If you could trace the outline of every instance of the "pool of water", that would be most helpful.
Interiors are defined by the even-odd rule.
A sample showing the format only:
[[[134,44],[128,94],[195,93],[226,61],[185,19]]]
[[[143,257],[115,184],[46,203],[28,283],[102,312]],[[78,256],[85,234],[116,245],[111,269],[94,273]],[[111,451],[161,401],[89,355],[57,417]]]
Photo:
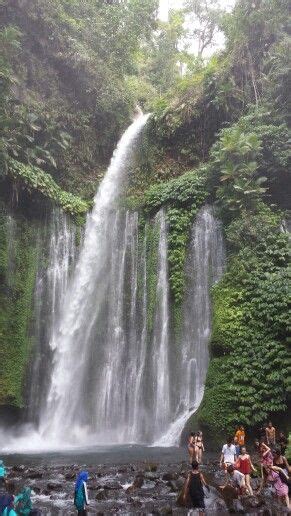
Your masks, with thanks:
[[[179,447],[152,447],[127,444],[129,445],[122,445],[102,446],[102,445],[78,448],[61,451],[38,452],[16,453],[12,451],[10,453],[4,452],[0,452],[2,458],[8,466],[16,464],[20,464],[32,466],[40,466],[56,464],[62,465],[79,464],[84,465],[107,464],[120,464],[142,462],[160,462],[164,464],[176,463],[182,461],[188,460],[187,449]]]

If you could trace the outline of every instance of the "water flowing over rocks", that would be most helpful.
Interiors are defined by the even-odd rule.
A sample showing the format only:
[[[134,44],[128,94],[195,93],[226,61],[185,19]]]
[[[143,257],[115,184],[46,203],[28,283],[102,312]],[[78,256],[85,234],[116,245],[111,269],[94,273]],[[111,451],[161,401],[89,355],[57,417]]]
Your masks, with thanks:
[[[33,492],[33,501],[34,507],[39,509],[42,514],[50,516],[69,516],[75,514],[73,503],[74,484],[76,476],[81,469],[86,469],[89,473],[88,489],[90,502],[88,509],[88,514],[145,514],[160,515],[169,514],[184,515],[188,514],[189,507],[185,507],[181,500],[180,494],[190,468],[186,462],[163,464],[155,464],[155,471],[149,471],[152,465],[143,461],[127,464],[91,465],[73,465],[52,464],[32,469],[22,465],[15,465],[8,467],[8,478],[14,481],[17,487],[30,486]],[[206,465],[201,466],[201,470],[210,485],[210,492],[205,490],[206,515],[247,514],[255,516],[280,516],[288,513],[283,506],[278,504],[273,497],[271,488],[264,489],[261,495],[245,496],[238,500],[233,489],[229,487],[222,491],[218,488],[223,478],[223,474],[219,470],[217,461],[208,460]],[[252,479],[254,487],[257,479]]]

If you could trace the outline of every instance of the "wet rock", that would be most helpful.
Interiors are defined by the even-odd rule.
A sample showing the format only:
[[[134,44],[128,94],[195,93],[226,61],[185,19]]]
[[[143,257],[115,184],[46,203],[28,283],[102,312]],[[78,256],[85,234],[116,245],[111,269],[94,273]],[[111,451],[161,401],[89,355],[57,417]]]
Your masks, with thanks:
[[[103,486],[101,486],[100,483],[96,482],[92,481],[94,482],[91,482],[87,484],[88,490],[99,490],[105,487]]]
[[[47,488],[50,490],[61,490],[63,488],[63,484],[62,484],[58,482],[48,482],[47,484]]]
[[[108,499],[107,492],[105,489],[100,489],[96,494],[95,499],[99,501],[103,501]]]
[[[65,479],[69,481],[74,480],[75,480],[76,476],[76,474],[73,470],[72,472],[69,472],[65,474]]]
[[[235,499],[234,501],[233,499],[233,508],[234,512],[239,513],[245,513],[245,510],[240,500],[239,499]]]
[[[162,480],[167,481],[169,481],[176,480],[178,476],[177,473],[173,472],[168,472],[164,474],[163,473]]]
[[[145,472],[144,474],[144,478],[151,481],[154,481],[159,479],[159,475],[157,473],[151,472]]]
[[[177,492],[181,490],[179,488],[176,481],[172,480],[170,480],[167,484],[170,488],[172,492]]]
[[[43,476],[43,472],[41,471],[29,469],[27,473],[28,478],[33,479],[41,479]]]
[[[26,471],[26,469],[24,465],[14,465],[12,468],[12,470],[16,472],[20,472],[22,473]]]
[[[244,507],[244,508],[249,509],[261,507],[263,504],[264,503],[263,500],[256,496],[246,496],[242,498],[241,497],[241,501]]]
[[[135,498],[128,497],[127,500],[127,502],[131,504],[132,507],[138,509],[136,508],[141,508],[143,504],[141,501]]]
[[[133,484],[127,488],[126,492],[129,493],[133,492],[138,489],[139,489],[143,486],[144,482],[144,476],[142,475],[137,475],[134,480]]]
[[[148,463],[145,468],[145,471],[148,472],[156,472],[158,468],[158,464],[154,463]]]
[[[114,481],[110,481],[108,482],[102,486],[104,489],[109,490],[121,490],[123,489],[121,484],[118,482]]]
[[[172,508],[170,505],[167,505],[163,507],[160,510],[160,514],[163,515],[171,514],[173,513]]]
[[[51,491],[47,489],[43,489],[41,493],[43,495],[47,496],[51,495]]]

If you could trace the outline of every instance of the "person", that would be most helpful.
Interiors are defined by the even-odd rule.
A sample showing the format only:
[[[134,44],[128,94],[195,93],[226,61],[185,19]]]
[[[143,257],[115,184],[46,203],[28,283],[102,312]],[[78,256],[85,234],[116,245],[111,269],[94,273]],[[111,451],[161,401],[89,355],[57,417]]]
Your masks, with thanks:
[[[195,433],[191,432],[188,438],[188,449],[190,460],[190,464],[192,464],[193,460],[196,460],[196,450],[195,437]]]
[[[246,486],[245,475],[239,471],[235,469],[233,464],[231,464],[227,467],[227,471],[228,475],[226,484],[224,486],[220,486],[221,489],[225,489],[226,486],[230,484],[234,487],[236,491],[238,496],[245,494],[246,490]]]
[[[279,447],[280,445],[281,451],[282,456],[284,456],[288,445],[288,440],[284,433],[284,432],[280,431],[282,432],[279,433],[278,442]]]
[[[241,447],[245,445],[245,431],[243,426],[241,424],[237,430],[235,434],[236,439],[237,438],[239,446]]]
[[[10,483],[6,483],[6,491],[7,491],[5,495],[1,497],[0,502],[0,514],[3,516],[17,516],[17,514],[14,509],[14,505],[15,495],[14,497],[15,489],[15,484],[12,482],[8,482]]]
[[[199,513],[199,516],[203,516],[205,513],[205,507],[203,485],[209,490],[210,489],[204,478],[203,474],[199,470],[199,465],[197,460],[192,461],[192,471],[189,473],[185,483],[183,499],[184,503],[186,503],[187,496],[189,495],[191,501],[191,505],[193,509],[198,509]]]
[[[3,460],[0,460],[0,486],[1,488],[4,484],[5,486],[6,478],[6,469],[4,465]]]
[[[290,509],[290,504],[288,492],[288,478],[282,469],[276,466],[264,466],[266,474],[265,476],[268,482],[272,484],[275,489],[277,497],[279,502],[285,503],[288,509]]]
[[[88,472],[84,471],[81,471],[78,476],[76,482],[75,486],[74,503],[78,511],[78,515],[81,516],[86,516],[87,514],[86,507],[89,503],[87,490]]]
[[[266,442],[268,446],[275,446],[276,442],[276,430],[271,421],[270,421],[267,426],[265,430],[266,432]]]
[[[27,516],[31,514],[32,509],[31,494],[31,489],[28,487],[26,487],[16,496],[14,501],[17,512],[20,516]]]
[[[267,446],[264,442],[256,440],[255,443],[256,448],[257,448],[259,453],[261,466],[268,465],[273,465],[273,455],[272,455],[270,447]]]
[[[220,466],[225,468],[224,469],[228,468],[226,467],[234,464],[237,458],[236,453],[236,449],[233,443],[233,439],[234,438],[230,437],[227,439],[227,443],[223,445],[220,460]]]
[[[281,447],[277,447],[273,452],[273,465],[279,467],[285,471],[288,476],[290,472],[291,474],[291,468],[286,457],[281,453]]]
[[[203,436],[202,431],[198,431],[196,435],[195,442],[197,460],[200,465],[202,462],[202,455],[205,450],[203,442]]]
[[[251,471],[256,472],[256,470],[252,463],[251,459],[249,454],[247,454],[246,447],[242,446],[241,450],[241,454],[239,455],[237,460],[235,464],[235,466],[241,473],[245,475],[245,482],[248,493],[252,496],[253,495],[253,491],[251,486],[250,477]]]
[[[234,440],[234,444],[236,451],[236,457],[237,455],[237,458],[240,453],[240,446],[238,442],[238,439],[235,435]]]

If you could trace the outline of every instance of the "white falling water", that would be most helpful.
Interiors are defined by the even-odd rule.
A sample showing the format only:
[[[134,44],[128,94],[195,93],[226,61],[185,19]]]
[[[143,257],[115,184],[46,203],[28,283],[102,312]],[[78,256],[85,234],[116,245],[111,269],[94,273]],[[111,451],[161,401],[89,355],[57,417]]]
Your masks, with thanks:
[[[162,438],[155,443],[161,445],[178,444],[182,430],[189,417],[199,406],[203,396],[209,358],[208,346],[211,333],[211,310],[210,287],[221,277],[224,268],[225,256],[220,222],[214,216],[213,208],[206,206],[200,210],[192,227],[190,246],[186,266],[186,291],[183,309],[183,327],[181,343],[179,345],[179,355],[175,355],[175,365],[173,371],[173,381],[175,386],[174,405],[172,423]]]
[[[94,400],[91,392],[87,389],[93,386],[87,384],[88,374],[87,366],[93,365],[91,355],[92,349],[91,344],[94,337],[95,324],[103,308],[104,299],[108,293],[110,274],[109,262],[111,254],[114,215],[112,211],[121,189],[125,169],[131,156],[134,141],[147,121],[148,115],[136,119],[123,135],[118,145],[106,174],[99,188],[94,201],[94,208],[87,220],[84,242],[73,278],[68,288],[64,302],[59,325],[51,340],[51,347],[54,352],[53,369],[47,401],[41,414],[40,431],[42,435],[51,441],[75,440],[80,441],[93,424],[89,416],[88,409],[90,405],[94,408]],[[116,343],[122,341],[122,329],[116,326],[115,333]],[[122,274],[115,283],[115,288],[122,288]],[[117,306],[117,317],[121,316],[121,299]],[[110,384],[110,372],[107,371],[106,383]],[[119,267],[122,271],[123,261]],[[106,420],[106,412],[102,415]],[[104,409],[106,411],[106,398]]]
[[[39,407],[43,404],[51,371],[49,365],[50,360],[49,351],[49,343],[54,337],[59,320],[60,310],[64,300],[68,284],[70,270],[75,261],[76,251],[76,236],[75,228],[68,217],[60,209],[54,208],[47,229],[48,235],[42,236],[39,231],[37,239],[38,266],[34,296],[34,324],[33,331],[35,351],[32,370],[30,372],[31,382],[28,395],[28,418],[31,422],[39,419]]]
[[[209,358],[208,347],[211,331],[211,313],[210,286],[222,276],[225,260],[221,227],[211,207],[202,207],[193,224],[186,266],[186,289],[182,312],[182,334],[177,342],[171,332],[166,213],[162,209],[153,220],[147,222],[142,233],[139,229],[138,214],[120,210],[116,204],[131,157],[134,142],[148,117],[140,117],[127,130],[120,141],[106,175],[96,195],[93,212],[88,217],[84,239],[75,270],[69,279],[69,270],[75,254],[75,238],[74,229],[60,212],[54,212],[50,233],[50,248],[47,271],[39,270],[36,287],[35,337],[39,345],[33,368],[30,402],[30,420],[39,420],[39,431],[28,439],[34,448],[61,448],[99,443],[144,443],[168,446],[178,444],[181,432],[188,418],[198,407],[202,399]],[[25,435],[17,444],[18,449],[29,448]],[[157,245],[152,255],[153,241]]]
[[[170,406],[170,387],[169,350],[169,295],[168,272],[167,239],[167,233],[165,215],[163,210],[157,215],[157,221],[160,225],[160,234],[158,248],[158,261],[157,292],[156,301],[157,307],[154,330],[153,349],[152,355],[153,359],[152,369],[153,373],[154,390],[156,394],[155,401],[153,409],[152,424],[155,430],[154,437],[164,432],[171,419]]]

